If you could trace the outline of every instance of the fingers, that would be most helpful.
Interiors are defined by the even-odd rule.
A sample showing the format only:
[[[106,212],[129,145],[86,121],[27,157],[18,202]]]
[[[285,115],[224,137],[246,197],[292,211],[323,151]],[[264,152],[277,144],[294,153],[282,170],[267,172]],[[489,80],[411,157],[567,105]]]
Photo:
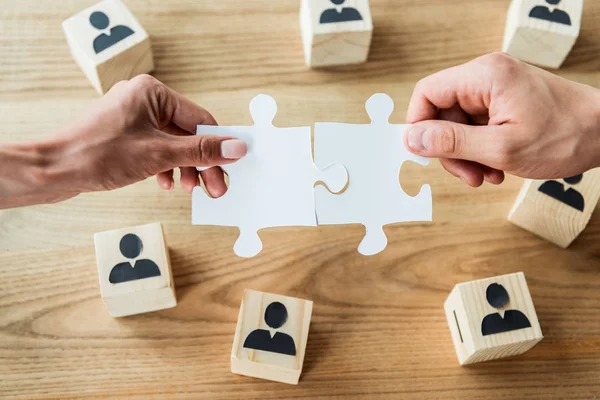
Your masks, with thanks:
[[[461,179],[471,187],[480,187],[484,181],[484,172],[480,165],[466,160],[444,159],[440,159],[440,162],[447,171],[453,175]]]
[[[410,101],[406,119],[408,123],[413,123],[426,120],[437,119],[439,109],[449,109],[457,104],[468,114],[477,115],[487,114],[490,102],[491,84],[490,76],[486,69],[481,67],[480,63],[472,62],[441,71],[425,78],[417,83]]]
[[[505,175],[503,171],[485,166],[482,165],[482,166],[484,173],[484,180],[489,183],[496,185],[497,185],[501,184],[504,180],[505,179]]]
[[[450,159],[439,159],[444,169],[453,175],[461,179],[471,187],[478,187],[482,185],[484,181],[496,185],[501,184],[504,180],[504,172],[471,161]]]
[[[173,189],[174,184],[173,179],[173,170],[167,170],[169,171],[162,172],[158,174],[157,175],[157,180],[160,187],[165,190],[169,190]]]
[[[185,192],[189,194],[193,192],[194,187],[199,186],[200,182],[199,183],[198,172],[195,167],[183,167],[179,169],[181,174],[180,179],[180,183]]]
[[[506,131],[509,127],[499,126],[472,126],[446,121],[424,121],[412,125],[407,130],[405,137],[405,144],[410,151],[420,156],[456,159],[461,159],[478,162],[496,169],[500,163],[499,158],[502,154],[501,150],[503,141],[509,140],[509,136]]]
[[[214,167],[209,169],[208,169],[201,172],[202,179],[205,185],[208,192],[213,198],[217,198],[222,196],[227,192],[227,187],[225,183],[224,174],[223,170],[219,167]]]
[[[174,110],[171,118],[171,122],[180,128],[192,134],[195,134],[197,125],[217,125],[217,123],[213,116],[206,110],[180,94],[169,88],[168,90],[174,101]]]
[[[169,154],[168,158],[172,167],[208,167],[228,164],[236,161],[246,155],[247,150],[247,146],[245,142],[237,139],[215,136],[205,135],[193,135],[195,136],[173,137],[169,138],[167,143]]]

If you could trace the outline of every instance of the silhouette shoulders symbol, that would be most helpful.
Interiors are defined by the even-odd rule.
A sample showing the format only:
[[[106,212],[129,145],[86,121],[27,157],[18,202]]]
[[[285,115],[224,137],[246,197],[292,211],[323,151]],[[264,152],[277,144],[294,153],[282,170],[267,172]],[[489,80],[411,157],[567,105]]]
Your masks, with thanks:
[[[343,7],[340,12],[335,8],[327,9],[321,14],[319,22],[322,24],[327,23],[346,22],[353,21],[360,21],[363,19],[359,11],[352,7]],[[342,5],[346,0],[331,0],[332,3],[336,5]]]
[[[269,330],[260,329],[256,329],[249,334],[245,340],[243,346],[245,348],[295,356],[296,352],[295,342],[291,336],[282,332],[276,332],[272,337]],[[277,329],[284,325],[288,318],[286,306],[279,302],[273,302],[266,308],[264,318],[267,325],[273,329]]]
[[[506,310],[503,317],[498,313],[493,313],[486,316],[482,321],[481,330],[483,336],[512,331],[531,327],[531,323],[524,313],[518,310]],[[495,283],[491,283],[486,290],[486,299],[491,306],[498,309],[503,307],[508,304],[509,298],[508,292],[502,285]]]
[[[103,51],[131,35],[135,32],[128,27],[123,25],[118,25],[110,29],[110,34],[103,33],[96,37],[93,43],[93,47],[96,53],[97,54]],[[90,15],[89,20],[92,26],[99,30],[103,30],[109,28],[110,21],[108,17],[104,12],[96,11]]]
[[[136,261],[133,267],[129,261],[120,263],[113,267],[109,275],[109,282],[115,284],[153,277],[162,275],[156,263],[148,259],[142,259]],[[126,234],[121,240],[119,245],[121,254],[128,259],[134,259],[140,255],[143,247],[141,239],[136,234]]]
[[[583,196],[576,190],[572,188],[569,188],[565,191],[564,185],[558,181],[550,180],[543,183],[537,190],[557,200],[582,212],[584,211],[585,202]],[[564,181],[570,184],[576,184],[581,181],[583,175],[578,175],[570,178],[565,178]]]
[[[552,12],[548,7],[544,5],[538,5],[533,8],[529,13],[529,17],[539,19],[571,26],[571,21],[570,17],[567,12],[556,8]],[[558,5],[562,0],[546,0],[547,3],[553,5]]]

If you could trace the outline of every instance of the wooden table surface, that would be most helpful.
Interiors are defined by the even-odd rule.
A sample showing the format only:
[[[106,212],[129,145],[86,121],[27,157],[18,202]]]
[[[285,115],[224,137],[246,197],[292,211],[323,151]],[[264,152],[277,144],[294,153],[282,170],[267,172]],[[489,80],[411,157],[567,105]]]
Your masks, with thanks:
[[[153,179],[118,191],[83,195],[60,204],[2,211],[0,217],[0,398],[99,398],[282,399],[287,398],[498,399],[600,399],[600,232],[600,213],[596,213],[587,229],[568,250],[559,249],[508,223],[506,217],[522,181],[510,176],[502,186],[471,189],[433,162],[428,168],[409,164],[400,173],[404,189],[414,196],[424,182],[432,184],[434,223],[397,224],[386,228],[390,243],[384,253],[364,258],[355,250],[365,231],[361,225],[266,229],[261,234],[265,249],[254,259],[237,259],[232,250],[238,229],[191,226],[190,197],[180,190],[160,191]],[[368,122],[363,103],[374,92],[390,93],[397,105],[391,121],[402,124],[412,89],[419,78],[500,48],[509,0],[371,0],[375,30],[368,64],[316,71],[304,67],[298,16],[299,1],[126,0],[128,5],[152,37],[157,78],[209,109],[222,125],[251,124],[247,102],[258,93],[272,94],[279,104],[276,126],[307,126],[317,121]],[[92,4],[94,0],[1,0],[0,15],[0,141],[17,141],[45,136],[98,98],[71,57],[59,23]],[[467,367],[459,367],[441,306],[455,283],[524,270],[546,339],[525,355]],[[99,294],[93,244],[94,232],[157,221],[163,223],[171,254],[179,304],[175,309],[120,319],[109,318]],[[231,375],[229,358],[240,301],[244,287],[312,299],[314,308],[302,378],[298,387]],[[600,1],[586,0],[581,35],[565,66],[557,73],[574,80],[600,87]]]

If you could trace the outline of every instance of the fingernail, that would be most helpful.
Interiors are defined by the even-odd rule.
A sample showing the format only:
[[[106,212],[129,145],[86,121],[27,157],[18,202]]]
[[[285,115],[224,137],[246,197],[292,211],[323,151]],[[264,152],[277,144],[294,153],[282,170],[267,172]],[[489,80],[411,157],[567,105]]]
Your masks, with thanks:
[[[246,155],[247,151],[247,146],[245,142],[241,140],[235,139],[230,140],[226,140],[221,143],[221,154],[223,158],[230,159],[238,159]]]
[[[424,152],[426,149],[426,141],[428,136],[428,132],[424,129],[419,127],[409,128],[408,135],[408,145],[410,149],[416,152]]]

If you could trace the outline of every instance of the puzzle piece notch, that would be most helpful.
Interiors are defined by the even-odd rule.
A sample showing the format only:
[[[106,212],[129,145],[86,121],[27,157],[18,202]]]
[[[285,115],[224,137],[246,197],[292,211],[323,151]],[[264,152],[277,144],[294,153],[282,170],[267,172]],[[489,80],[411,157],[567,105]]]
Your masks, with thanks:
[[[192,223],[198,225],[237,226],[241,231],[234,247],[235,253],[241,257],[253,257],[261,251],[262,243],[257,233],[259,229],[280,226],[316,226],[317,222],[315,212],[314,186],[317,181],[322,181],[333,191],[341,191],[346,184],[348,175],[346,170],[341,164],[329,163],[320,171],[313,162],[311,147],[311,127],[289,128],[278,128],[271,124],[277,112],[277,105],[274,99],[267,95],[257,95],[250,103],[250,112],[256,125],[241,127],[197,126],[197,134],[214,135],[224,137],[236,137],[247,142],[249,151],[246,156],[235,163],[222,166],[229,176],[231,182],[225,195],[217,199],[209,198],[199,186],[195,188],[192,195]]]
[[[335,159],[346,167],[350,182],[347,190],[338,196],[328,197],[324,188],[316,188],[315,192],[317,219],[319,224],[339,224],[362,223],[366,229],[366,234],[358,249],[362,255],[376,255],[386,247],[388,241],[382,226],[396,222],[421,221],[432,221],[432,203],[431,186],[423,185],[418,195],[413,197],[405,193],[400,185],[399,176],[403,161],[410,160],[422,165],[429,165],[429,159],[411,154],[404,145],[404,132],[407,125],[391,125],[388,121],[394,108],[394,101],[386,94],[378,93],[370,97],[365,104],[365,108],[371,120],[371,124],[361,125],[330,123],[315,123],[315,159],[317,166],[325,164]],[[347,145],[343,149],[339,149],[340,138],[344,138]]]
[[[315,182],[319,181],[324,183],[327,190],[335,194],[341,192],[349,181],[348,173],[345,167],[341,164],[330,164],[321,169],[319,169],[315,164]],[[323,185],[322,188],[326,188]]]

